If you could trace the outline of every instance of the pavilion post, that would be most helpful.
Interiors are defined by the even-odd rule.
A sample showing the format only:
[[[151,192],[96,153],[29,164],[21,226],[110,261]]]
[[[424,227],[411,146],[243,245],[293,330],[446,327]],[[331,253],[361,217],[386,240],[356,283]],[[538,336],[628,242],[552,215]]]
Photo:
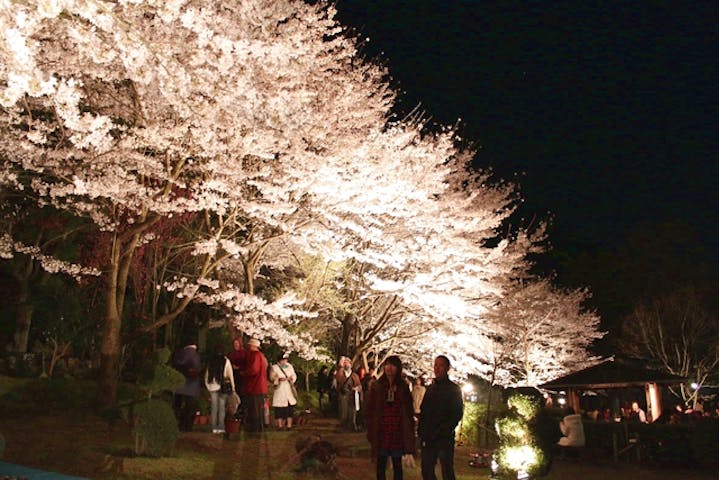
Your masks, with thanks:
[[[645,389],[648,412],[647,410],[647,417],[648,422],[653,422],[660,417],[662,413],[661,390],[657,383],[650,382],[645,385]]]

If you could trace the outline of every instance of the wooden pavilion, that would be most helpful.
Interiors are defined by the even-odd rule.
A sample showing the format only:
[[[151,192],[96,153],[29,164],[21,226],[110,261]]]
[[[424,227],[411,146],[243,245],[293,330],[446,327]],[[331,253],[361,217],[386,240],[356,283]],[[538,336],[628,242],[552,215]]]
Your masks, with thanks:
[[[615,360],[612,358],[593,366],[556,379],[539,386],[542,389],[554,391],[566,391],[568,405],[573,407],[575,411],[580,412],[580,393],[589,391],[619,389],[633,387],[643,387],[646,396],[647,414],[647,422],[653,422],[662,415],[662,395],[661,386],[672,385],[677,385],[687,380],[686,378],[654,370],[645,369],[626,361]]]

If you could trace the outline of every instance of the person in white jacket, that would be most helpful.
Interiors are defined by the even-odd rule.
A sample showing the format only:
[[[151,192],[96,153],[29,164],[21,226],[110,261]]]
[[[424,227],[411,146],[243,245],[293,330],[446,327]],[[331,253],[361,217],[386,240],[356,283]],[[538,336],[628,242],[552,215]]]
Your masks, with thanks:
[[[207,368],[205,372],[205,385],[211,396],[211,417],[212,433],[219,434],[225,434],[225,429],[224,423],[228,396],[234,392],[235,388],[233,372],[232,366],[229,360],[225,355],[221,345],[215,346],[215,353],[209,358]],[[226,386],[223,390],[223,384]]]
[[[294,387],[297,377],[294,368],[288,361],[289,354],[284,354],[277,363],[272,365],[269,375],[269,380],[274,386],[274,390],[272,404],[278,429],[291,429],[293,424],[293,411],[297,401]]]
[[[581,415],[575,413],[572,407],[567,408],[567,415],[560,422],[560,428],[563,435],[559,440],[558,443],[561,447],[585,447],[585,437]]]

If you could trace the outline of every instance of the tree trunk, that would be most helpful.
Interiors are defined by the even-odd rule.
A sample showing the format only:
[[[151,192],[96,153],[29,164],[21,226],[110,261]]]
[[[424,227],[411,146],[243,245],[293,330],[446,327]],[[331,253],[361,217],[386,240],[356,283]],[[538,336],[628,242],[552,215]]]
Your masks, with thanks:
[[[33,312],[33,306],[29,299],[29,289],[27,281],[19,281],[19,288],[17,308],[16,327],[14,335],[14,348],[17,353],[26,353],[28,350],[29,336]]]
[[[493,387],[495,379],[496,369],[496,364],[492,371],[491,378],[489,382],[488,389],[486,407],[486,411],[484,424],[484,428],[482,434],[484,442],[483,444],[485,447],[489,445],[489,432],[492,431],[491,418],[491,403],[492,399]],[[482,443],[480,440],[480,446]]]
[[[120,337],[121,319],[117,307],[117,265],[113,260],[109,274],[110,280],[106,293],[107,305],[101,340],[101,354],[98,383],[98,406],[102,409],[112,408],[117,402],[117,390],[119,381],[121,344]]]
[[[137,237],[134,236],[125,249],[121,238],[116,237],[112,244],[110,256],[110,263],[107,274],[106,295],[106,310],[101,341],[101,353],[98,384],[98,405],[102,410],[114,407],[117,402],[117,393],[120,374],[120,362],[122,343],[120,335],[121,331],[122,311],[129,266]]]

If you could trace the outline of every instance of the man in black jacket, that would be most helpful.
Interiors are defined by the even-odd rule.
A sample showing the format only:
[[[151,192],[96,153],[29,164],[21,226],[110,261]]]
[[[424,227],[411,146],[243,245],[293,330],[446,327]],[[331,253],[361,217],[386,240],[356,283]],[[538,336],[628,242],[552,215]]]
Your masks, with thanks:
[[[435,360],[434,365],[435,381],[428,387],[420,408],[418,432],[421,442],[421,464],[423,480],[436,480],[435,467],[438,459],[440,463],[443,480],[455,480],[454,465],[454,451],[455,429],[463,415],[463,402],[461,388],[449,379],[448,374],[451,365],[449,359],[443,355],[439,355]]]

